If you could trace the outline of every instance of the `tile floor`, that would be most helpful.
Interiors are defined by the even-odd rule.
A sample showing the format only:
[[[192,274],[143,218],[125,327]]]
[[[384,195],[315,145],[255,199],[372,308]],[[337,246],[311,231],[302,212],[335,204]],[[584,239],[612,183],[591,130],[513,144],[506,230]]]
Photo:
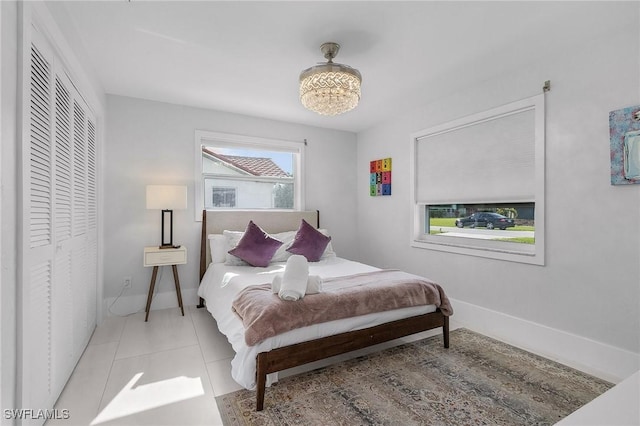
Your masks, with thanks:
[[[234,354],[225,336],[220,333],[213,318],[206,310],[190,306],[185,309],[185,317],[181,316],[178,308],[151,311],[148,323],[144,321],[144,312],[124,317],[108,317],[95,331],[84,353],[56,404],[58,410],[67,409],[71,418],[65,420],[50,420],[46,426],[97,425],[222,425],[214,397],[242,388],[231,378],[231,360]],[[282,372],[280,377],[298,373],[389,346],[439,333],[434,330],[348,354]]]
[[[178,308],[152,311],[148,322],[144,323],[144,312],[124,317],[109,317],[95,331],[88,346],[56,404],[56,408],[69,410],[70,418],[66,420],[50,421],[46,425],[218,425],[222,423],[215,402],[215,396],[241,389],[230,376],[230,364],[233,352],[225,337],[218,332],[215,322],[207,310],[190,307],[185,308],[185,317],[181,316]]]
[[[152,311],[148,322],[144,322],[144,312],[124,317],[108,317],[95,331],[90,342],[56,404],[58,410],[67,409],[70,415],[70,419],[47,421],[46,426],[97,425],[222,425],[215,401],[216,396],[240,389],[230,375],[233,352],[225,337],[218,331],[215,321],[206,309],[185,308],[185,317],[181,316],[178,308]],[[635,420],[630,423],[627,419],[639,419],[637,400],[638,373],[629,380],[627,388],[617,386],[564,420],[563,425],[595,425],[605,417],[610,425],[638,424]],[[394,345],[439,334],[440,330],[431,330],[391,342],[281,372],[280,377],[295,374]],[[451,330],[459,326],[451,321]],[[613,406],[618,414],[611,415]]]

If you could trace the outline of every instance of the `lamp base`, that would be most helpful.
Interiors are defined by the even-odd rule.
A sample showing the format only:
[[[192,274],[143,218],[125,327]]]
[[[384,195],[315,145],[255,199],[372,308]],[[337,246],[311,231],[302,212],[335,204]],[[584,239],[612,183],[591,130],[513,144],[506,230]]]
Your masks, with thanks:
[[[162,249],[176,249],[182,247],[179,245],[161,245],[157,248]]]

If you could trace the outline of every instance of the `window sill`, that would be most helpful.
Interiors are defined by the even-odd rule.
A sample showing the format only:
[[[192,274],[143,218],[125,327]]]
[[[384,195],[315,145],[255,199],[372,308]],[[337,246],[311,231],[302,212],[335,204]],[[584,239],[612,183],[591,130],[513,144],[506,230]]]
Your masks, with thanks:
[[[530,264],[544,266],[544,257],[535,245],[482,240],[477,240],[465,238],[447,237],[426,235],[421,238],[411,240],[411,246],[417,248],[433,250],[492,259],[506,261]],[[542,243],[537,241],[536,246]]]

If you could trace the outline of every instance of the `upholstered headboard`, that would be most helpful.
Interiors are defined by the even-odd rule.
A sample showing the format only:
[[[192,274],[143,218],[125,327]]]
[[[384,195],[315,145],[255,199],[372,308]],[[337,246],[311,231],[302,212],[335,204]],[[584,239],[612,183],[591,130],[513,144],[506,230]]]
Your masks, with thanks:
[[[249,221],[252,220],[265,231],[271,234],[287,231],[294,231],[298,229],[302,219],[319,229],[319,211],[282,211],[228,210],[224,211],[216,210],[203,210],[200,259],[200,280],[201,280],[211,260],[210,246],[208,242],[208,235],[213,234],[222,234],[223,230],[244,231]]]

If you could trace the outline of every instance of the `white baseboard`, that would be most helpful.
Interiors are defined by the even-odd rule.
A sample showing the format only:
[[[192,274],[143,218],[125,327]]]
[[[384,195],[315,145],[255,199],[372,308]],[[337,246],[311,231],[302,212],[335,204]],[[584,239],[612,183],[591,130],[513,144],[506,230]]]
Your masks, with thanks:
[[[469,329],[505,342],[512,345],[608,381],[618,383],[630,376],[640,369],[640,354],[595,341],[584,337],[569,333],[478,306],[450,298],[451,303],[454,307],[454,314],[451,318],[452,324]]]
[[[144,312],[146,305],[147,295],[128,295],[124,294],[119,297],[113,297],[104,299],[103,311],[106,316],[126,316],[138,312]],[[153,296],[151,310],[155,310],[171,308],[178,306],[175,290],[157,293]],[[197,289],[182,289],[181,291],[183,302],[183,307],[197,305],[199,299],[197,295]]]

